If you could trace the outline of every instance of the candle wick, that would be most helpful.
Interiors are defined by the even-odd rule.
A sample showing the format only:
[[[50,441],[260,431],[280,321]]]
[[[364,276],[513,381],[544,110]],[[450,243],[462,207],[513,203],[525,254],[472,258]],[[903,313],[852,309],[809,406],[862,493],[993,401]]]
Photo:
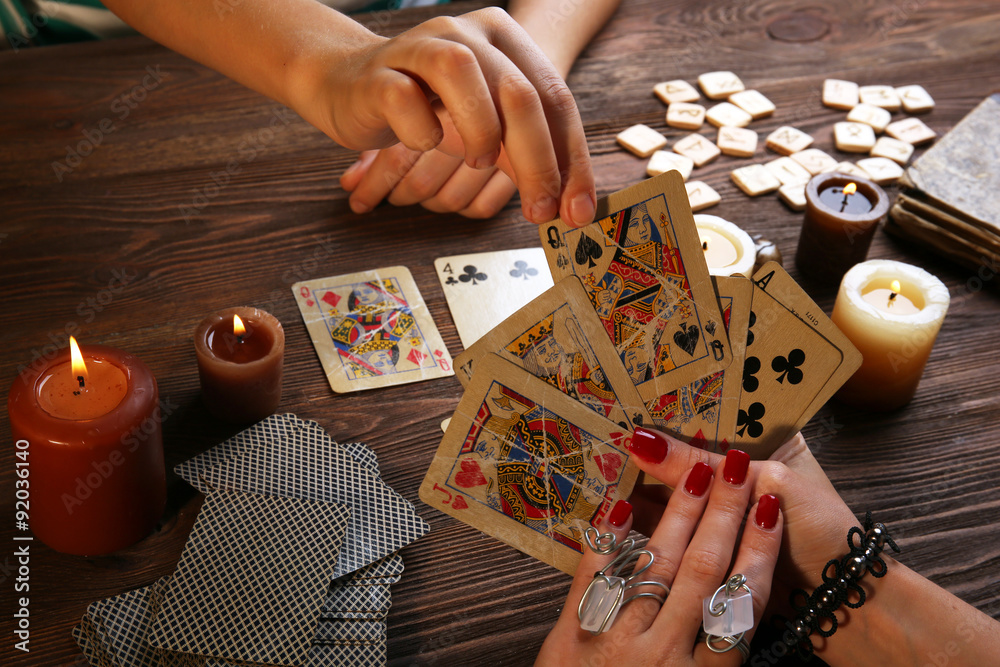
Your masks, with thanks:
[[[707,252],[708,247],[708,243],[707,241],[703,241],[702,246],[703,250],[706,250]]]
[[[848,197],[849,195],[845,193],[842,202],[840,210],[840,212],[844,212],[845,209],[848,204]]]
[[[78,376],[77,377],[77,381],[78,379],[79,386],[81,389],[85,388],[85,377],[82,375]]]
[[[237,339],[238,344],[242,344],[244,341],[244,337],[243,335],[239,335],[238,334]]]
[[[892,307],[897,296],[897,293],[891,291],[889,297],[887,307]]]

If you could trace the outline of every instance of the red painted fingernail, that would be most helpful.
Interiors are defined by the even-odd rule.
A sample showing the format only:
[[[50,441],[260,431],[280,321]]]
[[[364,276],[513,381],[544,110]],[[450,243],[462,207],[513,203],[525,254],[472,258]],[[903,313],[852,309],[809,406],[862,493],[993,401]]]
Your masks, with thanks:
[[[686,491],[694,496],[699,497],[705,493],[712,478],[713,472],[712,468],[708,465],[702,462],[698,462],[690,471],[685,486]]]
[[[668,449],[668,443],[665,437],[661,434],[646,429],[642,427],[637,427],[634,431],[633,435],[628,444],[628,449],[634,454],[646,462],[655,463],[660,463],[665,459]]]
[[[758,526],[767,530],[774,528],[777,521],[779,509],[779,502],[776,496],[767,493],[759,498],[757,510],[755,514],[755,520]]]
[[[608,523],[612,526],[620,528],[625,524],[632,512],[632,506],[628,501],[622,500],[618,500],[612,509],[608,516]]]
[[[733,485],[741,485],[745,481],[749,465],[750,458],[747,453],[737,449],[730,449],[726,455],[723,472],[723,476],[726,481]]]

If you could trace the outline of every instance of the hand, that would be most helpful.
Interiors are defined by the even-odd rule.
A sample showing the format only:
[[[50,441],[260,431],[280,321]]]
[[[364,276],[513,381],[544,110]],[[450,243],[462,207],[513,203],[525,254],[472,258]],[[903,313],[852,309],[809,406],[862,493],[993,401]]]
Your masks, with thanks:
[[[484,219],[493,217],[506,205],[516,190],[512,181],[499,168],[474,169],[465,164],[461,158],[448,155],[437,150],[422,152],[412,150],[400,143],[389,148],[363,152],[358,160],[345,171],[340,180],[342,188],[351,193],[350,204],[354,213],[366,213],[386,198],[392,205],[403,206],[419,203],[428,210],[440,213],[456,212],[466,217]]]
[[[324,67],[317,112],[306,116],[341,145],[357,149],[385,148],[400,142],[410,149],[424,152],[436,147],[447,154],[464,157],[467,166],[482,169],[498,164],[519,187],[524,215],[538,224],[558,217],[579,227],[593,220],[596,197],[585,134],[573,97],[554,67],[522,28],[501,9],[488,8],[457,17],[436,17],[390,40],[372,35],[367,43],[350,50],[345,60]]]
[[[743,574],[753,597],[754,626],[744,636],[748,643],[761,618],[768,599],[782,535],[782,517],[773,498],[763,499],[750,510],[750,519],[738,541],[741,524],[752,496],[752,486],[722,462],[714,470],[702,462],[678,475],[679,488],[671,497],[645,548],[655,555],[651,566],[638,577],[643,581],[654,580],[670,588],[664,604],[649,598],[640,598],[623,606],[608,630],[596,636],[581,629],[577,611],[580,600],[596,572],[607,566],[616,554],[600,555],[586,548],[562,613],[543,645],[536,665],[584,665],[600,656],[608,664],[690,665],[694,664],[739,665],[742,657],[738,649],[718,655],[696,639],[702,624],[702,603],[732,574]],[[609,516],[618,526],[605,523],[602,529],[611,532],[620,545],[632,524],[631,516],[620,517],[623,512],[617,504]],[[663,591],[655,586],[640,586],[626,593]],[[645,565],[647,558],[641,555],[637,564]]]
[[[746,481],[756,496],[770,494],[779,498],[784,518],[786,539],[783,545],[776,579],[780,584],[783,593],[797,587],[810,591],[823,583],[821,574],[828,560],[843,556],[847,551],[846,536],[850,527],[861,525],[840,497],[799,434],[776,451],[769,460],[751,462]],[[636,463],[644,472],[672,487],[677,487],[685,470],[699,460],[716,467],[724,457],[695,448],[657,431],[639,428],[633,436],[631,448]],[[669,490],[659,486],[648,485],[637,488],[632,497],[637,516],[646,519],[645,523],[637,522],[637,530],[649,530],[649,516],[654,520]]]

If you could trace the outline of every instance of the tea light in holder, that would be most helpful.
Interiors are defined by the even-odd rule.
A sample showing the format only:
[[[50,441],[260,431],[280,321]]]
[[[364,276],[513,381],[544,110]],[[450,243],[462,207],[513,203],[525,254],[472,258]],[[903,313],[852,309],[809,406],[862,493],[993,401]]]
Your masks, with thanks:
[[[118,551],[142,539],[154,529],[166,505],[166,483],[161,431],[162,418],[156,381],[146,364],[131,354],[105,346],[93,345],[79,347],[71,336],[70,346],[49,360],[22,372],[14,381],[8,397],[8,411],[15,448],[17,476],[29,493],[23,498],[27,521],[34,536],[55,550],[73,555],[96,556]]]
[[[749,235],[735,224],[717,216],[708,214],[695,214],[694,218],[710,274],[714,276],[730,276],[738,273],[748,278],[752,275],[756,256],[755,244]]]
[[[274,413],[280,403],[284,348],[284,333],[281,323],[271,314],[259,309],[248,307],[238,307],[221,311],[203,320],[196,329],[194,340],[204,401],[209,409],[217,418],[236,423],[249,423],[258,421]]]
[[[866,259],[872,238],[879,222],[885,218],[889,208],[889,199],[884,190],[872,181],[855,175],[832,172],[815,175],[808,183],[806,189],[806,208],[796,256],[796,265],[803,275],[826,282],[838,281],[850,267]]]
[[[871,260],[857,265],[848,271],[842,281],[831,318],[863,355],[862,365],[836,395],[837,400],[861,407],[876,410],[892,410],[907,404],[913,397],[950,302],[949,292],[941,281],[921,268],[890,260]]]

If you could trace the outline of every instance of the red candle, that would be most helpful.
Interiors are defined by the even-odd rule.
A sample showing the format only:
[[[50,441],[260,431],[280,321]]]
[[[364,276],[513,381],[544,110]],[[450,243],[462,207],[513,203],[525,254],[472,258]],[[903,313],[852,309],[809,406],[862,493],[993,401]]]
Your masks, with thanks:
[[[101,555],[122,549],[145,537],[154,528],[165,507],[166,490],[157,383],[146,365],[126,352],[103,346],[77,346],[71,337],[71,347],[44,364],[24,371],[14,382],[8,397],[8,412],[15,441],[17,476],[24,484],[28,522],[35,537],[59,552],[81,555]]]
[[[807,205],[796,256],[796,265],[804,275],[826,282],[839,282],[846,271],[856,264],[866,259],[872,238],[880,220],[884,219],[889,207],[889,200],[884,190],[870,180],[856,176],[834,172],[820,174],[812,178],[806,188]]]
[[[218,418],[235,423],[256,422],[275,412],[280,402],[284,347],[284,332],[281,324],[273,315],[255,308],[242,307],[223,310],[203,320],[195,331],[195,345],[203,396],[209,410]]]

